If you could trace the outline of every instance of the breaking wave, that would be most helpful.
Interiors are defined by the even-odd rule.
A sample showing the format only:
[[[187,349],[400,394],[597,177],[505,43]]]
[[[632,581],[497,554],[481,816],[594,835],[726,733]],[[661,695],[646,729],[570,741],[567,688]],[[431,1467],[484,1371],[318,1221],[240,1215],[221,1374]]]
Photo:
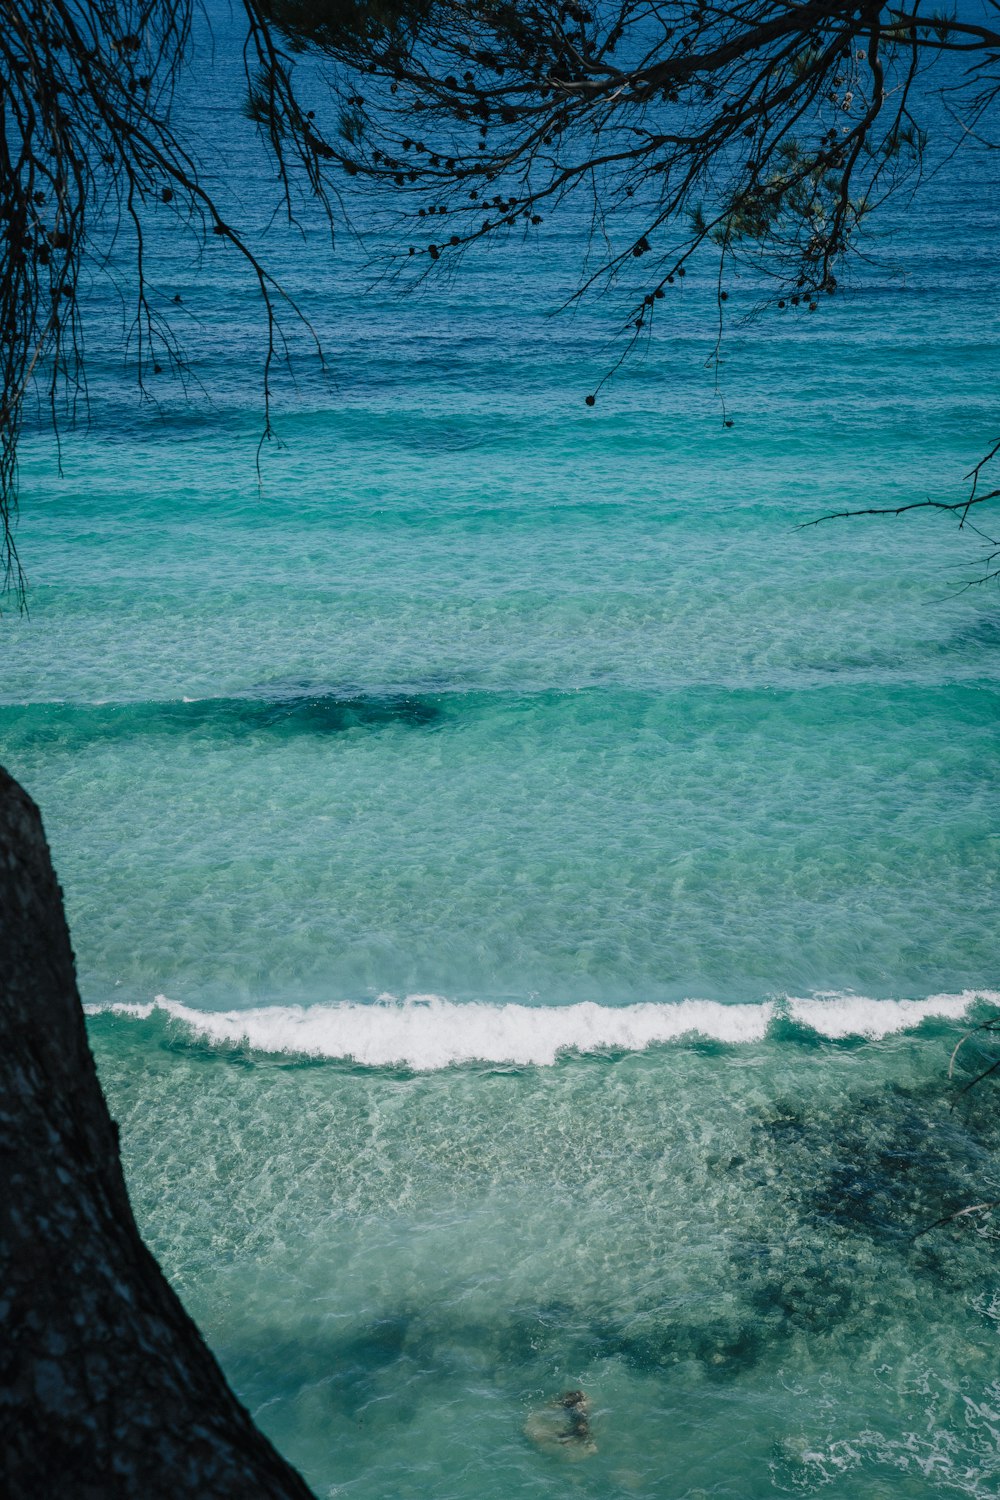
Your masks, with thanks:
[[[278,1005],[245,1010],[203,1011],[158,995],[153,1002],[86,1007],[89,1014],[112,1013],[146,1021],[160,1012],[166,1020],[217,1046],[245,1046],[262,1053],[349,1060],[370,1067],[401,1066],[424,1072],[468,1062],[545,1066],[553,1064],[560,1054],[643,1050],[653,1045],[699,1037],[733,1045],[761,1042],[775,1025],[785,1022],[829,1039],[878,1038],[913,1029],[929,1019],[960,1020],[976,1003],[1000,1006],[1000,991],[969,990],[919,999],[877,1000],[854,994],[829,994],[737,1004],[691,999],[670,1003],[641,1003],[616,1007],[587,1002],[563,1006],[534,1007],[515,1003],[458,1003],[436,996],[382,997],[374,1003],[340,1002],[308,1006]]]

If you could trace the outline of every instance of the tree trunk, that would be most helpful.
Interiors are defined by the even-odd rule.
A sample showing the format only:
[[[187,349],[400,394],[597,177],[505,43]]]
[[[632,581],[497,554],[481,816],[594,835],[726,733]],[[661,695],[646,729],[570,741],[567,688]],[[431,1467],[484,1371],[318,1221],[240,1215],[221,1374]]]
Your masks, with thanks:
[[[108,1114],[87,1040],[64,913],[38,810],[21,788],[0,769],[0,1439],[3,1494],[10,1500],[133,1500],[230,1497],[310,1497],[304,1482],[257,1430],[136,1230],[121,1167],[117,1127]]]

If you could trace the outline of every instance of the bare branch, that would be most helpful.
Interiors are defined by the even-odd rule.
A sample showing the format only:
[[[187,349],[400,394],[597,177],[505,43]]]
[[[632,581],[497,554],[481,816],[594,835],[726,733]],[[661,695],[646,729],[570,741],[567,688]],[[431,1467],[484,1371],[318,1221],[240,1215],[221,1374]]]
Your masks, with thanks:
[[[914,1241],[921,1238],[935,1229],[973,1214],[987,1211],[1000,1205],[1000,1199],[970,1205],[942,1217],[927,1225],[913,1236]]]

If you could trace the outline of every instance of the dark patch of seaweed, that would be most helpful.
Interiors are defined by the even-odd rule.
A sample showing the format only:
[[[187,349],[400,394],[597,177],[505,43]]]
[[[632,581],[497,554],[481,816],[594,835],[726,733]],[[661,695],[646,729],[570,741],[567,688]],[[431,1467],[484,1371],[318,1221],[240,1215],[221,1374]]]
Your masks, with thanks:
[[[229,740],[261,735],[282,738],[301,736],[338,736],[352,731],[373,732],[396,729],[411,730],[436,728],[445,717],[440,697],[420,694],[342,695],[335,692],[302,692],[265,696],[250,695],[178,701],[95,705],[46,705],[4,709],[7,738],[34,746],[44,744],[85,745],[103,741],[162,736]]]

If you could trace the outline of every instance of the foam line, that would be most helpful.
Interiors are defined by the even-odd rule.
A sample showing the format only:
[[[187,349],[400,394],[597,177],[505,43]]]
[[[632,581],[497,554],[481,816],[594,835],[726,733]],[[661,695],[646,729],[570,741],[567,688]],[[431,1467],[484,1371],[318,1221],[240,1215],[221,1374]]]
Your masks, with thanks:
[[[916,1028],[927,1018],[961,1019],[976,1001],[997,1005],[1000,1001],[1000,992],[985,990],[971,990],[955,994],[939,994],[921,1000],[905,999],[872,1000],[862,996],[847,994],[817,996],[807,999],[792,998],[787,1002],[788,1014],[797,1023],[831,1039],[843,1039],[854,1036],[874,1039]]]
[[[91,1014],[103,1009],[145,1020],[158,1011],[214,1045],[244,1045],[264,1053],[349,1059],[366,1066],[403,1065],[423,1072],[471,1061],[550,1066],[564,1052],[634,1051],[696,1035],[733,1045],[761,1042],[778,1016],[829,1038],[877,1038],[917,1027],[927,1018],[961,1019],[976,1001],[1000,1005],[1000,991],[972,990],[914,1000],[877,1000],[855,995],[825,995],[748,1004],[727,1004],[693,998],[674,1003],[643,1003],[613,1008],[589,1002],[557,1007],[531,1007],[518,1004],[458,1003],[434,996],[413,996],[401,1001],[387,996],[374,1003],[343,1002],[309,1006],[277,1006],[219,1012],[197,1010],[159,995],[152,1003],[86,1007]]]

